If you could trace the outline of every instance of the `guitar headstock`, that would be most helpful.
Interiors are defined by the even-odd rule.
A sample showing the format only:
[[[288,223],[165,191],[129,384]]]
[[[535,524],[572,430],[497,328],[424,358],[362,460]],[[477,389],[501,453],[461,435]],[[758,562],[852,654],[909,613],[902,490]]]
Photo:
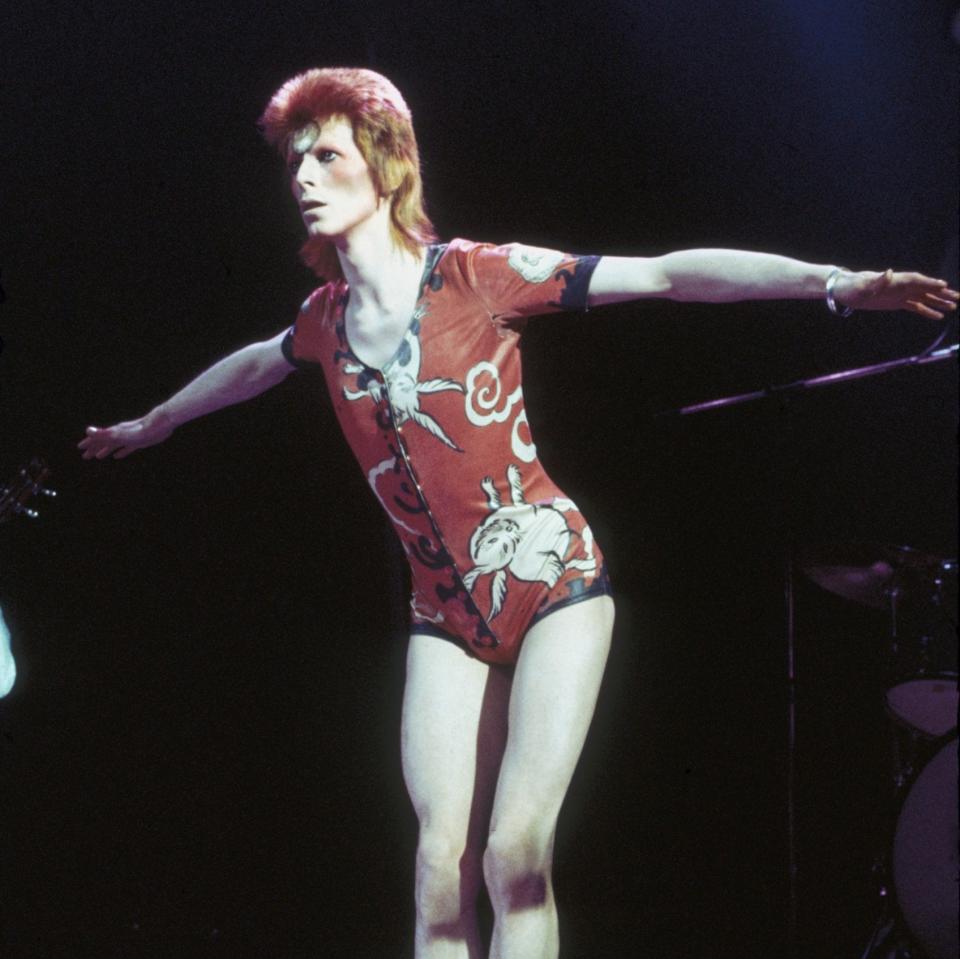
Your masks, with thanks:
[[[41,495],[49,497],[55,497],[57,492],[42,485],[50,475],[50,470],[42,457],[33,457],[29,462],[19,468],[6,485],[0,486],[0,523],[7,522],[12,516],[23,515],[35,519],[39,514],[27,505],[34,496]]]

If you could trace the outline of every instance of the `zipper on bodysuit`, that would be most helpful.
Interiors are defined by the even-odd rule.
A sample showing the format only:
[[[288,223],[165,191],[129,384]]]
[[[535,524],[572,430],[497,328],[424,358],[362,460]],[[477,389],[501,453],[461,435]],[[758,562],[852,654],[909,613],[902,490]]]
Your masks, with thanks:
[[[397,412],[391,400],[385,378],[380,370],[374,370],[374,376],[381,385],[389,409],[391,426],[408,475],[412,481],[419,501],[425,512],[435,536],[441,548],[449,559],[449,566],[460,588],[469,599],[470,594],[459,571],[426,499],[417,475],[408,456],[402,435],[402,428],[397,421]],[[481,648],[497,648],[501,642],[494,634],[485,618],[471,601],[475,614],[489,636],[490,646],[477,645]]]

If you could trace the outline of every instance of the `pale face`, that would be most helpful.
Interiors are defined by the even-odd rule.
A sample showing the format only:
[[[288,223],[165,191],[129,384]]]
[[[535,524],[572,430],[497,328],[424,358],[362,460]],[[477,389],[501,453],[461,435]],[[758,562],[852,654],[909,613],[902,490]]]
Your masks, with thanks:
[[[312,122],[292,135],[287,157],[291,176],[291,189],[299,207],[308,235],[332,240],[347,239],[358,229],[368,223],[381,206],[367,164],[354,141],[352,124],[345,119],[332,118],[320,125]]]

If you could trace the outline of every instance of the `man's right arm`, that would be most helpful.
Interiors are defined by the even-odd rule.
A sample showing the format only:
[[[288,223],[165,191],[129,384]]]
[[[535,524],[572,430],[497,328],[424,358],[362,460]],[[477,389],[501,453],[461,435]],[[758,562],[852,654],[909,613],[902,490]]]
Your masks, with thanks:
[[[269,340],[249,345],[224,358],[202,373],[180,391],[139,419],[123,422],[107,428],[87,427],[85,438],[77,445],[85,459],[123,458],[138,449],[157,444],[168,438],[176,428],[186,422],[227,406],[252,398],[277,384],[295,369],[282,354],[281,344],[286,334],[285,330]]]

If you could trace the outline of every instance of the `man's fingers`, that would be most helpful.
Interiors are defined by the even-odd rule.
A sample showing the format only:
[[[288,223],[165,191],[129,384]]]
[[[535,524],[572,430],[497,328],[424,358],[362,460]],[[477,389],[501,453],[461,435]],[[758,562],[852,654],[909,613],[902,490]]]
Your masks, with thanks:
[[[934,307],[939,307],[948,310],[952,310],[956,308],[957,304],[952,300],[929,293],[925,297],[925,302]]]
[[[915,301],[907,301],[907,306],[915,312],[929,319],[943,319],[943,314],[930,308],[921,302]]]
[[[87,449],[91,444],[93,440],[93,435],[99,431],[94,427],[87,427],[85,431],[86,436],[76,445],[81,449]]]
[[[955,304],[960,300],[960,292],[953,290],[944,284],[935,291],[936,295],[949,300]]]

